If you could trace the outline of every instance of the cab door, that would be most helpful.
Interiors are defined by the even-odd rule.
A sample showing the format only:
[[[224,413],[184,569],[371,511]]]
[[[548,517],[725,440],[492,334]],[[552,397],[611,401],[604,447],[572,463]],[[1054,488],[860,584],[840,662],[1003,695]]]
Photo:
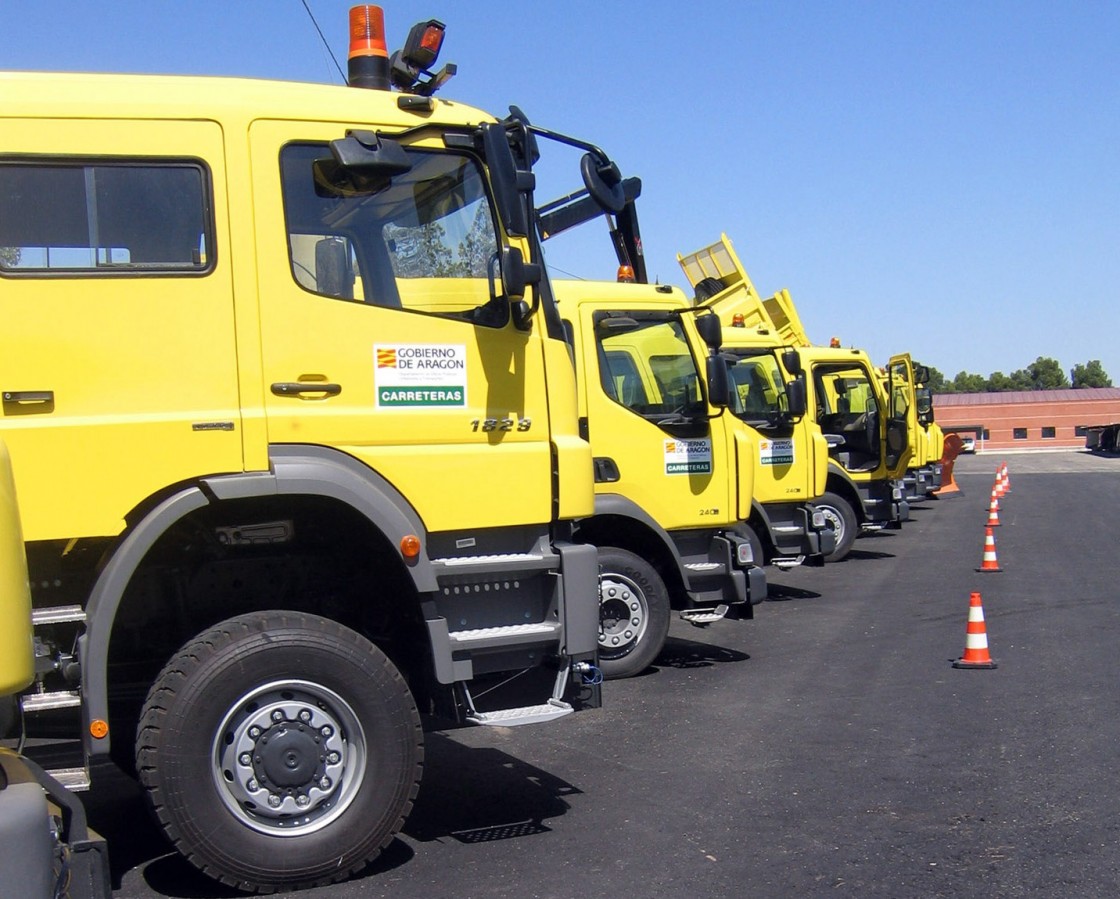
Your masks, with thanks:
[[[919,427],[916,408],[912,361],[908,353],[891,357],[888,368],[888,417],[885,430],[885,462],[892,477],[901,477],[912,464],[918,437]]]
[[[691,344],[680,318],[663,312],[607,311],[585,304],[579,307],[581,380],[591,446],[596,462],[596,492],[624,495],[645,510],[666,530],[722,525],[735,519],[728,466],[728,442],[722,429],[714,434],[709,421],[710,409],[703,392],[697,349]]]
[[[471,155],[447,152],[436,140],[408,150],[411,169],[382,183],[330,182],[314,163],[331,157],[329,141],[342,137],[346,128],[334,124],[258,121],[251,127],[264,401],[269,443],[331,447],[356,458],[389,480],[416,508],[430,531],[548,522],[551,517],[550,431],[540,327],[519,331],[509,319],[507,305],[491,304],[488,268],[498,248],[498,229],[481,164]]]
[[[5,314],[0,340],[0,435],[9,447],[19,493],[24,536],[26,540],[116,535],[129,512],[166,487],[202,476],[242,470],[242,445],[223,143],[222,127],[210,121],[67,119],[5,119],[0,124],[0,300]]]

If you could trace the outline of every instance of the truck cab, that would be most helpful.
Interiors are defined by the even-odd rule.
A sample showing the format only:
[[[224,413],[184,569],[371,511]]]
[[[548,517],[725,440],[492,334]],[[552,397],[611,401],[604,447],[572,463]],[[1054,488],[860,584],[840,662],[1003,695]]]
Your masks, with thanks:
[[[903,477],[904,497],[910,503],[926,501],[941,484],[940,473],[941,446],[938,437],[939,428],[932,421],[933,410],[930,392],[924,385],[928,378],[928,369],[912,360],[909,354],[899,354],[891,357],[883,376],[887,387],[892,378],[906,394],[909,407],[907,415],[908,445],[910,449],[906,471]]]
[[[797,350],[805,373],[807,416],[816,423],[829,449],[823,492],[812,501],[830,522],[835,533],[835,548],[825,558],[835,562],[847,556],[859,531],[898,527],[909,515],[909,507],[902,494],[901,476],[905,471],[909,440],[907,426],[910,403],[902,382],[892,373],[884,386],[867,354],[861,350],[811,344],[788,291],[783,290],[764,301],[756,290],[726,234],[708,250],[708,255],[718,259],[724,273],[709,284],[697,273],[689,276],[725,323],[726,346],[733,349],[738,334],[755,333]],[[726,284],[733,283],[738,289],[728,290]]]
[[[712,315],[697,316],[680,290],[639,284],[585,281],[554,282],[561,313],[572,340],[576,361],[580,423],[594,451],[595,512],[579,521],[575,537],[597,547],[601,582],[599,665],[608,677],[630,676],[646,668],[661,650],[669,627],[670,609],[697,626],[725,618],[748,619],[767,593],[762,561],[749,537],[740,530],[742,508],[748,508],[753,494],[751,470],[741,471],[735,460],[739,449],[728,428],[726,365],[719,356],[719,321]]]
[[[0,73],[0,294],[8,314],[0,339],[0,433],[11,453],[41,652],[34,685],[19,697],[27,734],[68,727],[78,752],[55,776],[77,791],[89,786],[93,762],[111,759],[136,773],[170,842],[221,883],[267,892],[328,884],[364,868],[403,824],[421,778],[424,728],[542,724],[599,704],[597,562],[594,548],[573,538],[576,521],[594,512],[591,449],[579,432],[573,365],[530,218],[533,157],[523,123],[432,96],[449,72],[430,73],[444,30],[435,20],[417,26],[390,65],[379,9],[361,6],[352,20],[350,86],[193,77]],[[0,661],[10,682],[25,673],[6,655]]]
[[[738,304],[738,297],[754,289],[732,252],[722,242],[677,258],[695,292],[694,307],[719,314],[724,324],[722,351],[731,366],[731,406],[740,452],[738,460],[739,470],[753,472],[754,488],[750,509],[741,509],[744,519],[762,544],[764,559],[781,569],[807,561],[820,565],[835,549],[836,536],[831,524],[814,504],[826,491],[829,448],[819,427],[808,412],[805,369],[800,350],[741,315],[724,316],[724,308]]]

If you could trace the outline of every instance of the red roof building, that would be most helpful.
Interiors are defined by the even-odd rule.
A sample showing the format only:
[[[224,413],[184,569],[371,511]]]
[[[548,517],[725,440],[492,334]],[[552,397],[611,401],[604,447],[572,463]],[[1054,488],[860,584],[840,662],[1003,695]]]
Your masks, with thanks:
[[[1120,422],[1120,388],[1079,388],[1035,391],[1017,391],[965,394],[934,394],[935,419],[944,431],[976,435],[976,450],[1085,448],[1085,428]]]

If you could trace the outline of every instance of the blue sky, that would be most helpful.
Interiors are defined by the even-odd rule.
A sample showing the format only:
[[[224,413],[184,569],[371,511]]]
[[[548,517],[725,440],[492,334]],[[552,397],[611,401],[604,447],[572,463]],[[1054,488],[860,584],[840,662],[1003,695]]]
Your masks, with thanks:
[[[485,0],[385,4],[391,48],[400,45],[413,21],[434,16],[449,25],[442,59],[460,68],[441,94],[502,115],[515,102],[538,124],[584,137],[609,151],[626,174],[642,176],[641,223],[651,276],[684,285],[675,257],[729,235],[762,293],[789,286],[812,339],[865,347],[878,362],[906,350],[950,377],[961,369],[985,374],[1024,367],[1040,355],[1053,356],[1066,367],[1095,358],[1120,382],[1120,2],[910,2],[906,0],[620,2],[504,3]],[[85,1],[5,0],[0,68],[212,74],[337,82],[339,77],[300,0]],[[586,277],[613,277],[604,229],[595,224],[550,244],[549,261],[556,269]],[[344,68],[348,0],[307,0]]]

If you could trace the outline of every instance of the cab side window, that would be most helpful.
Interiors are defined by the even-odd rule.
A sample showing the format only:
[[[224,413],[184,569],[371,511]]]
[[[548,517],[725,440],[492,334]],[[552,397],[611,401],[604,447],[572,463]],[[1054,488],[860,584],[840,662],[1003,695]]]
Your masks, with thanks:
[[[1,274],[45,276],[190,275],[207,273],[214,266],[214,246],[208,170],[196,161],[29,159],[0,159],[0,270]]]
[[[331,156],[328,146],[320,144],[290,144],[281,151],[281,174],[292,277],[305,290],[327,297],[416,312],[468,318],[477,323],[501,327],[508,316],[508,305],[490,303],[493,277],[497,277],[498,239],[495,218],[480,169],[472,157],[446,152],[409,149],[410,171],[369,183],[343,177],[325,179],[320,163]]]

